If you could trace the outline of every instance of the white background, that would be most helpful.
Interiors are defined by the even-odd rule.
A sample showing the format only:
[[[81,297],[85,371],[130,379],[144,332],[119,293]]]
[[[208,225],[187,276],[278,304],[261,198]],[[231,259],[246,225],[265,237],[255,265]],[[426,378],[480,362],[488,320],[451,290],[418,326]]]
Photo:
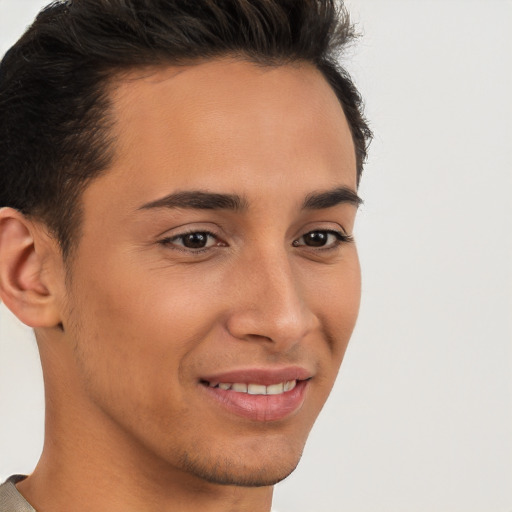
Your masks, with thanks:
[[[348,5],[364,36],[346,59],[366,100],[368,116],[376,135],[360,191],[365,200],[356,229],[364,274],[362,312],[335,388],[311,436],[299,469],[276,489],[275,506],[281,512],[512,512],[512,89],[511,54],[512,2],[503,0],[349,0]],[[29,330],[20,325],[0,306],[0,479],[16,472],[30,472],[39,457],[43,432],[43,396],[37,350]],[[0,53],[18,38],[44,0],[0,0]]]

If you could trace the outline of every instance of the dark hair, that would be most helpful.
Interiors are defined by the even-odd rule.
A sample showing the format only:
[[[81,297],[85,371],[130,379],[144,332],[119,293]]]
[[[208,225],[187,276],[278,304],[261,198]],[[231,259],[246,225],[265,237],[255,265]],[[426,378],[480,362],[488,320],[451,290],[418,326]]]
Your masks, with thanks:
[[[361,98],[348,73],[337,64],[341,52],[355,37],[346,9],[334,0],[69,0],[54,2],[40,12],[34,23],[6,54],[0,65],[0,206],[10,206],[44,221],[59,241],[64,257],[68,255],[80,226],[80,195],[89,182],[107,168],[113,157],[113,144],[109,129],[113,123],[109,116],[109,85],[121,72],[143,66],[177,65],[231,55],[264,65],[272,66],[301,61],[312,63],[321,71],[339,99],[352,132],[356,152],[358,184],[371,135],[362,113]]]

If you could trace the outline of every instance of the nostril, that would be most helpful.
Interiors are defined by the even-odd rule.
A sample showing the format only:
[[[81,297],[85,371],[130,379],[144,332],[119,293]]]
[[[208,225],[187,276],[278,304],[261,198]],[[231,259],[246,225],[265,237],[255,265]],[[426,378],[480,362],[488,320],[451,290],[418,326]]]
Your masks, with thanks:
[[[255,334],[249,334],[248,337],[250,338],[254,338],[255,340],[262,341],[260,340],[266,341],[273,342],[273,339],[270,337],[265,335]]]

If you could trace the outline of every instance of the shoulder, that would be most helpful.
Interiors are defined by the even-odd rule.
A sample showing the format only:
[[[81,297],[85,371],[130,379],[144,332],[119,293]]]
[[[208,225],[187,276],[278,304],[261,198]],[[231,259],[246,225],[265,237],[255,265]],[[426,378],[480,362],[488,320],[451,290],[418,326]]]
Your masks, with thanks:
[[[25,476],[19,475],[14,475],[8,479],[4,484],[0,484],[0,512],[36,512],[34,508],[28,503],[18,491],[15,484],[25,478]]]

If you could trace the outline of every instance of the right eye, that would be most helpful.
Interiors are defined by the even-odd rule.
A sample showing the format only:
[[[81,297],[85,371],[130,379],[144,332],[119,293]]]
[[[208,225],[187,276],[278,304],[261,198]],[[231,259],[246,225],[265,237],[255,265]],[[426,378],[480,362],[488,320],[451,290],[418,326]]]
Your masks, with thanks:
[[[184,233],[163,239],[160,243],[166,246],[173,246],[180,250],[187,250],[193,252],[201,252],[207,250],[212,247],[226,245],[220,241],[216,235],[207,231],[194,231],[192,232]]]

